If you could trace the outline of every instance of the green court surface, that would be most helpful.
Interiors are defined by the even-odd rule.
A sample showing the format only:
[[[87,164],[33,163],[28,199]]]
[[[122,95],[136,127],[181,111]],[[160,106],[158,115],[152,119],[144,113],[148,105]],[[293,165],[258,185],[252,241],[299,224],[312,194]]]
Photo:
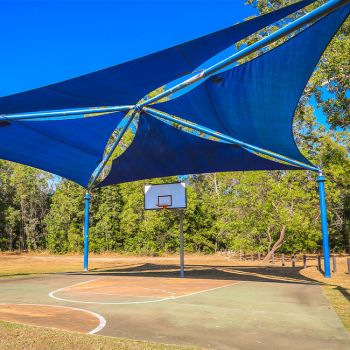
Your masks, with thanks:
[[[180,279],[170,266],[167,271],[159,273],[146,267],[145,271],[116,273],[110,271],[86,274],[69,274],[41,275],[1,279],[0,298],[0,319],[28,323],[72,330],[72,324],[76,325],[74,330],[131,339],[183,345],[191,345],[213,349],[314,349],[350,349],[350,337],[323,293],[323,287],[311,280],[290,278],[280,279],[264,278],[254,269],[211,268],[206,271],[191,271],[186,279]],[[46,305],[64,306],[69,308],[51,308]],[[36,304],[26,308],[23,304]]]

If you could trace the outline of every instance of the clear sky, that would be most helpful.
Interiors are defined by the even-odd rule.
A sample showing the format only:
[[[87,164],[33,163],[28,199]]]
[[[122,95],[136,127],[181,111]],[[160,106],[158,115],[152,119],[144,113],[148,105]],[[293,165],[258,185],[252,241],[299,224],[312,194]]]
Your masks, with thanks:
[[[26,0],[0,0],[0,29],[1,37],[0,72],[0,96],[22,91],[81,75],[156,51],[234,24],[256,13],[252,7],[244,5],[244,0],[208,1],[161,0],[147,1],[78,0],[72,1],[62,0],[58,1],[48,0],[34,1]]]

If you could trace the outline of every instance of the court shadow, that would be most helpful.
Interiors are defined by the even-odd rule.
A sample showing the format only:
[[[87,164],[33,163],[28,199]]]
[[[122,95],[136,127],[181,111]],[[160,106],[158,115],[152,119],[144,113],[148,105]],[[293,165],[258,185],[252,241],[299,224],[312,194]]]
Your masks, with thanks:
[[[322,283],[308,278],[300,274],[301,267],[287,267],[267,266],[263,265],[259,266],[215,266],[214,265],[186,265],[185,272],[186,278],[193,279],[209,279],[222,280],[243,281],[266,282],[304,284],[322,285]],[[179,266],[174,264],[165,265],[145,263],[134,266],[121,266],[105,269],[93,269],[88,272],[88,275],[109,276],[135,276],[155,278],[179,278]]]
[[[346,299],[350,302],[350,295],[349,290],[340,286],[337,286],[336,288],[345,298]]]

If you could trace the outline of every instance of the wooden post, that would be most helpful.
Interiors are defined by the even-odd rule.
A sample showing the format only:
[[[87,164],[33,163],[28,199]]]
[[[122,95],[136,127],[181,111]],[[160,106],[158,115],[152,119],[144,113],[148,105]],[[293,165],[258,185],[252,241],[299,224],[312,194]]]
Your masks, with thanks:
[[[292,254],[292,266],[294,269],[296,260],[295,254]]]
[[[347,258],[347,261],[348,273],[350,276],[350,258]]]
[[[242,252],[240,249],[239,254],[239,260],[242,261]]]
[[[272,263],[273,265],[275,261],[274,258],[274,254],[273,252],[271,257],[272,259]]]
[[[333,268],[333,272],[336,272],[337,271],[336,258],[335,256],[332,256]]]
[[[261,253],[259,251],[258,253],[258,261],[260,261],[261,257]]]
[[[307,259],[306,255],[303,255],[303,269],[306,269],[307,265]]]
[[[254,261],[254,253],[251,253],[251,261]]]
[[[318,269],[321,273],[321,256],[319,255],[317,256],[318,262]]]
[[[285,266],[285,257],[283,252],[281,256],[282,260],[282,266]]]

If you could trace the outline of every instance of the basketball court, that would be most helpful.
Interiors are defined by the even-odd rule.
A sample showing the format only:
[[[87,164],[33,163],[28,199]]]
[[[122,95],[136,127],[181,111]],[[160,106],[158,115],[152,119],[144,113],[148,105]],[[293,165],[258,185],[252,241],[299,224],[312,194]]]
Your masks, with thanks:
[[[87,274],[81,273],[43,275],[2,279],[0,295],[0,319],[2,320],[88,333],[98,334],[132,339],[219,349],[255,349],[264,348],[268,345],[275,348],[296,349],[344,349],[350,347],[350,338],[325,296],[319,284],[300,275],[296,272],[288,277],[281,277],[272,270],[266,274],[266,268],[244,266],[238,267],[223,266],[187,265],[186,270],[186,278],[179,278],[179,265],[173,264],[166,265],[136,264],[109,270],[94,271]]]

